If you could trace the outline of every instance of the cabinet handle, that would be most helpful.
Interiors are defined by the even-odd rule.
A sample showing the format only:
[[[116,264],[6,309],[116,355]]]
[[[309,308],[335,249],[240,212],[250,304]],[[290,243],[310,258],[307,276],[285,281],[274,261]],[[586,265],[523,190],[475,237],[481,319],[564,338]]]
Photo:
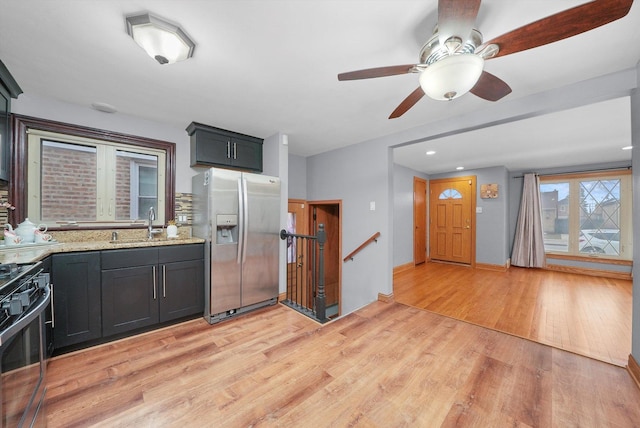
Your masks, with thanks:
[[[55,321],[54,292],[54,287],[52,283],[50,283],[51,299],[51,327],[54,328],[55,328]]]
[[[166,298],[166,265],[163,264],[162,267],[163,289],[163,298]]]
[[[230,159],[231,157],[231,151],[230,144],[231,144],[229,140],[227,143],[227,158]]]
[[[237,145],[234,141],[233,146],[233,158],[234,160],[237,159]]]
[[[153,299],[155,300],[157,299],[156,284],[156,266],[152,266],[153,282]]]

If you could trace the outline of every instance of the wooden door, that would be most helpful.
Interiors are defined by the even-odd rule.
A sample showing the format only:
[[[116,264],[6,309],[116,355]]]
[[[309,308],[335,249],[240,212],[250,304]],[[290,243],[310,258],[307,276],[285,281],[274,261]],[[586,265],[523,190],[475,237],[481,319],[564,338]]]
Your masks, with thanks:
[[[287,291],[288,295],[300,302],[305,302],[309,308],[313,297],[308,285],[308,271],[310,267],[310,263],[308,263],[308,249],[303,245],[299,245],[294,238],[290,238],[287,242]],[[304,235],[309,235],[308,204],[303,200],[290,199],[288,204],[287,232]]]
[[[467,264],[473,264],[475,237],[475,176],[434,180],[430,182],[430,254],[432,260],[437,260]]]
[[[325,202],[312,202],[313,216],[311,222],[314,229],[311,234],[316,234],[316,230],[319,224],[324,224],[327,240],[324,247],[325,284],[326,306],[328,308],[334,305],[338,305],[338,313],[340,310],[340,301],[341,255],[341,240],[340,235],[341,231],[340,212],[341,205],[339,202],[325,201]]]
[[[414,211],[414,265],[424,263],[426,260],[426,192],[427,181],[418,177],[414,177],[413,195]]]

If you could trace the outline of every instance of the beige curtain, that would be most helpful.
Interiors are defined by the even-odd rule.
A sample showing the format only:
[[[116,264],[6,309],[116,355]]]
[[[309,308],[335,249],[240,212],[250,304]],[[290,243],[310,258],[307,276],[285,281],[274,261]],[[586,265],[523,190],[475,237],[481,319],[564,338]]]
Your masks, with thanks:
[[[512,265],[523,267],[545,267],[545,255],[542,225],[540,193],[539,192],[539,177],[535,174],[525,174],[523,188],[521,203],[516,230],[511,261]]]

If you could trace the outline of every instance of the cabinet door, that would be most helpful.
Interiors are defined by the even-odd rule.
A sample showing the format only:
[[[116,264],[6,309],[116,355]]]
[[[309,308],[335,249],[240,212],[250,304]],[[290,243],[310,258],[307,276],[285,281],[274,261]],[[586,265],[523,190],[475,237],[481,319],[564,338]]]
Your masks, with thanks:
[[[262,172],[262,143],[258,141],[247,140],[234,138],[232,141],[232,165],[240,169],[245,169]]]
[[[157,265],[149,265],[114,269],[102,271],[102,305],[103,321],[102,330],[104,337],[148,326],[159,322],[158,311]]]
[[[4,89],[0,81],[0,180],[9,181],[10,141],[10,123],[9,119],[10,105],[10,98],[8,93]]]
[[[212,165],[228,166],[231,164],[232,150],[232,146],[230,137],[223,135],[202,131],[197,131],[191,138],[191,166],[214,166]]]
[[[53,293],[54,316],[53,323],[54,347],[59,348],[80,343],[101,337],[100,274],[100,253],[70,253],[68,254],[55,254],[52,259],[51,278]]]
[[[202,314],[204,310],[204,263],[202,259],[200,260],[193,260],[160,264],[161,273],[160,300],[160,321],[162,322],[180,318],[196,314]]]

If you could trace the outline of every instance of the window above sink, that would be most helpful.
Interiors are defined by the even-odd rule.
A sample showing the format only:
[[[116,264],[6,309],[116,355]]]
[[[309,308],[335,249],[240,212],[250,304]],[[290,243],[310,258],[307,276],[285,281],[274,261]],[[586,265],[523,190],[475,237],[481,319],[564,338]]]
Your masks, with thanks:
[[[93,229],[107,227],[133,227],[146,225],[148,209],[153,206],[157,214],[154,225],[164,225],[167,220],[173,218],[174,204],[174,186],[173,167],[175,160],[175,144],[161,141],[30,118],[16,116],[17,148],[14,159],[15,165],[28,165],[27,170],[19,168],[13,173],[11,190],[17,202],[14,222],[24,217],[46,224],[50,229]],[[23,182],[23,190],[14,184]],[[25,194],[24,201],[18,199]]]

